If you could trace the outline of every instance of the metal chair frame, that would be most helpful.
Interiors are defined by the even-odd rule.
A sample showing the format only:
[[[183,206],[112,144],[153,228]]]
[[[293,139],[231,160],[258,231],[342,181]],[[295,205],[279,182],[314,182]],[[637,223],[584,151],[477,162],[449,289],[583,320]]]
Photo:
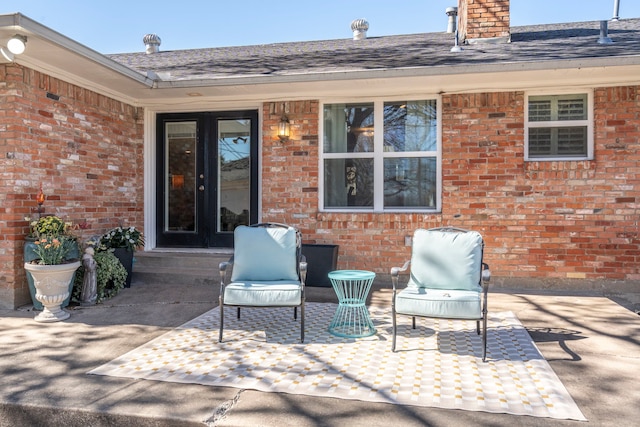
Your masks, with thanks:
[[[481,276],[479,285],[482,287],[481,308],[481,317],[477,319],[464,319],[467,320],[476,320],[476,331],[479,336],[481,333],[481,321],[482,323],[482,331],[483,351],[482,360],[486,362],[487,346],[487,313],[488,293],[490,277],[489,265],[481,260]],[[398,286],[399,273],[406,271],[412,261],[408,260],[402,267],[395,267],[391,268],[391,276],[393,289],[392,298],[392,328],[393,332],[392,345],[392,351],[395,352],[396,344],[397,326],[397,322],[396,318],[397,314],[405,315],[396,311],[396,298]],[[453,227],[439,227],[429,229],[429,231],[435,231],[456,232],[465,233],[469,231],[465,229]],[[434,318],[434,316],[424,316],[410,315],[412,318],[412,328],[416,329],[416,317]],[[482,256],[484,251],[484,238],[482,244]]]
[[[301,326],[300,335],[300,342],[304,343],[304,324],[305,314],[304,310],[305,300],[305,283],[307,271],[307,265],[305,256],[301,253],[302,241],[302,236],[299,230],[286,224],[278,223],[259,223],[250,225],[250,227],[259,227],[272,228],[276,227],[283,228],[294,228],[296,233],[296,254],[297,264],[296,262],[297,271],[301,284],[301,303],[297,306],[293,306],[294,312],[294,320],[297,320],[297,312],[299,306],[300,309]],[[233,265],[234,259],[233,255],[228,261],[219,263],[220,283],[220,292],[219,297],[220,317],[219,342],[222,342],[223,337],[224,319],[224,307],[237,307],[237,318],[240,319],[241,307],[254,308],[263,308],[292,307],[289,305],[277,305],[261,306],[241,305],[225,304],[224,299],[224,293],[226,285],[226,280],[227,272]]]

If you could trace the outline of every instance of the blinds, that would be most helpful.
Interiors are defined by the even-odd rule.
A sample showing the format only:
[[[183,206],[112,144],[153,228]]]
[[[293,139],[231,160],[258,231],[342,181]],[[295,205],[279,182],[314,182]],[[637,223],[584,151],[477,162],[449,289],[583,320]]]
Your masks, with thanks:
[[[587,94],[568,94],[566,95],[540,96],[530,96],[528,104],[529,134],[529,156],[536,157],[586,156],[587,152],[588,113]]]
[[[533,96],[529,98],[529,122],[554,121],[587,120],[587,94],[575,94],[573,95],[541,96]]]

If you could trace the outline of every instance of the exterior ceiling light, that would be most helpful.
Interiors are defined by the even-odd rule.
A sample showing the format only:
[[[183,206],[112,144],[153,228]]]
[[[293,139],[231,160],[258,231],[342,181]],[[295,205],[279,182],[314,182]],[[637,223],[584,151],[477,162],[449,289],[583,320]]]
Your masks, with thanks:
[[[27,37],[22,35],[16,34],[8,41],[7,46],[8,50],[13,54],[18,55],[24,52],[26,47]]]

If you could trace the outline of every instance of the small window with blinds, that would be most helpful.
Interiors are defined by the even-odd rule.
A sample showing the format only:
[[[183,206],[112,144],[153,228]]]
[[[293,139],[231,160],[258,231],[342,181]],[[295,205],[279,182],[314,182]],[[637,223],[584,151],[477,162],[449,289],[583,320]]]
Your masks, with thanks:
[[[526,160],[582,160],[592,158],[592,128],[591,93],[579,93],[577,94],[528,96],[525,131],[526,143]]]

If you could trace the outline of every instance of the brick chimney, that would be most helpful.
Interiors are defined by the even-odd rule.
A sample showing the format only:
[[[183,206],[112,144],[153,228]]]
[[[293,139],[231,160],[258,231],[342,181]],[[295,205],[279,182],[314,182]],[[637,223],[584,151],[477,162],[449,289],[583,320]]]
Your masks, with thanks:
[[[510,41],[510,0],[458,0],[459,32],[459,37],[460,43],[472,44],[486,42],[505,43]]]

